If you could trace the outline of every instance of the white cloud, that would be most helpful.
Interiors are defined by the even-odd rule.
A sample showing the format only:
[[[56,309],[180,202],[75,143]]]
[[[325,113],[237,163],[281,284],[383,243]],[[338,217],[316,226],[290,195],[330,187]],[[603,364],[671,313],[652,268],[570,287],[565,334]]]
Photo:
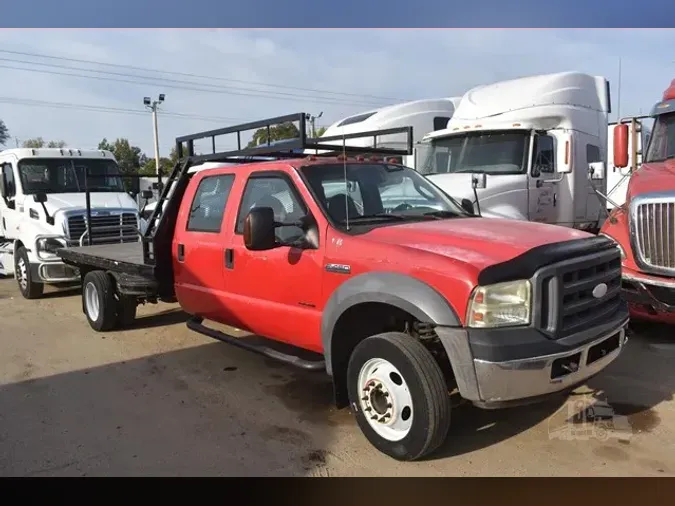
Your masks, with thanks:
[[[166,74],[169,79],[198,82],[218,86],[231,94],[200,92],[170,87],[181,83],[139,84],[10,70],[1,66],[26,66],[1,60],[0,97],[7,97],[142,110],[142,96],[166,93],[165,111],[228,118],[221,124],[192,119],[159,117],[161,153],[167,154],[175,136],[239,122],[301,111],[325,114],[319,122],[327,124],[345,115],[374,107],[372,95],[404,99],[457,95],[478,84],[530,74],[576,69],[610,78],[616,108],[617,97],[618,58],[622,58],[623,74],[621,94],[621,114],[648,112],[675,74],[675,66],[666,52],[675,40],[675,32],[668,30],[364,30],[163,30],[16,30],[0,32],[2,49],[46,54],[238,80],[242,82],[213,81]],[[127,137],[149,154],[153,153],[150,116],[115,114],[0,104],[0,115],[14,137],[25,138],[37,136],[66,140],[71,146],[94,147],[102,137]],[[311,101],[311,93],[283,86],[339,91],[356,96],[332,96],[344,103]],[[65,62],[0,53],[1,58],[69,65]],[[129,69],[97,67],[104,70],[129,74]],[[279,93],[276,99],[246,93]],[[60,68],[41,67],[48,72],[70,72]]]

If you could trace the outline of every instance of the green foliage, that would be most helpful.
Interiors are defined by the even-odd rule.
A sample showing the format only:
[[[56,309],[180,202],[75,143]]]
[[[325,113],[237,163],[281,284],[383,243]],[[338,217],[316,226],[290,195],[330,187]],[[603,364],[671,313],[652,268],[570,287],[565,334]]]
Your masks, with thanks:
[[[41,136],[36,138],[28,139],[22,143],[22,147],[27,148],[37,149],[44,148],[63,148],[67,146],[66,142],[61,140],[59,141],[50,141],[46,142]]]
[[[246,147],[253,147],[270,142],[288,139],[298,138],[300,135],[298,128],[291,122],[286,122],[272,127],[268,130],[270,131],[269,140],[267,133],[268,132],[267,128],[261,128],[255,131],[251,140]]]
[[[9,131],[3,120],[0,119],[0,145],[4,146],[9,138]]]

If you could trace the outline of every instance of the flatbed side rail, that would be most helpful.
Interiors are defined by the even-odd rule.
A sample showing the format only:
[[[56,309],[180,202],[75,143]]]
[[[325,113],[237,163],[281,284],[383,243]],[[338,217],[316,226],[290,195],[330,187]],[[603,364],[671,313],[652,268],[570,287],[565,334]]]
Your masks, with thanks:
[[[98,179],[115,178],[121,179],[124,183],[131,179],[132,184],[128,192],[138,194],[140,180],[146,176],[138,174],[93,174],[88,166],[84,172],[84,183],[86,212],[85,217],[85,230],[78,240],[79,246],[95,244],[94,232],[99,231],[103,232],[115,229],[126,230],[133,230],[138,238],[143,242],[143,236],[137,226],[121,223],[118,225],[94,225],[92,221],[91,198],[92,187],[91,182]],[[158,188],[162,189],[162,179],[163,173],[161,169],[157,172],[157,184]],[[119,241],[124,242],[124,236],[121,232]],[[148,246],[144,242],[144,249]],[[124,184],[125,188],[128,185]]]

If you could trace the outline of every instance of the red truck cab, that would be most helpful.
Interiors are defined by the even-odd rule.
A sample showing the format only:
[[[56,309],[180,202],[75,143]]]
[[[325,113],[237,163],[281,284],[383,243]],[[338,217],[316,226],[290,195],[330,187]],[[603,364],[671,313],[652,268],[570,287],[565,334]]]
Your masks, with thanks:
[[[628,301],[631,314],[634,318],[675,324],[675,79],[663,94],[662,101],[654,106],[651,115],[654,119],[653,131],[641,167],[631,174],[628,184],[626,203],[612,212],[600,232],[614,240],[620,245],[622,259],[622,290],[624,298]],[[623,169],[628,163],[628,125],[623,123],[615,126],[614,143],[614,164]]]
[[[270,161],[247,163],[236,157],[273,150],[263,147],[233,152],[195,156],[191,141],[213,135],[213,131],[176,139],[179,154],[183,140],[189,144],[186,158],[173,172],[161,198],[171,195],[165,206],[160,200],[146,232],[152,255],[128,244],[111,247],[90,246],[58,250],[58,255],[83,273],[83,311],[92,328],[105,332],[132,320],[137,303],[176,300],[191,317],[187,327],[206,335],[306,369],[325,371],[332,377],[337,407],[350,407],[367,439],[382,452],[400,460],[416,460],[436,450],[446,438],[450,424],[450,391],[480,407],[496,408],[534,402],[575,388],[615,360],[625,346],[628,308],[620,296],[620,254],[613,240],[564,227],[504,219],[487,219],[474,215],[471,201],[459,203],[415,170],[389,160],[351,156],[278,156]],[[239,163],[190,173],[191,160],[233,161]],[[255,339],[237,338],[206,324],[211,321],[254,333]],[[303,137],[288,147],[321,151],[329,148]],[[258,129],[272,121],[246,125]],[[235,126],[217,132],[239,133]]]

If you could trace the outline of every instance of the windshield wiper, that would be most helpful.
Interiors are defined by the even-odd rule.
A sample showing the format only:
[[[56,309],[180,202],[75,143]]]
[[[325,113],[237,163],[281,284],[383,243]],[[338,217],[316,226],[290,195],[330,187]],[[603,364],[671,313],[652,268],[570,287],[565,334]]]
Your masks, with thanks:
[[[388,213],[376,213],[374,214],[351,217],[348,219],[349,223],[355,222],[368,221],[372,219],[389,219],[393,220],[398,221],[406,220],[408,217],[400,215],[396,215]],[[344,223],[348,220],[342,220],[342,223]]]
[[[446,210],[437,210],[435,211],[431,211],[423,213],[422,212],[422,216],[434,217],[435,218],[441,219],[455,217],[459,216],[458,213],[452,211]]]

